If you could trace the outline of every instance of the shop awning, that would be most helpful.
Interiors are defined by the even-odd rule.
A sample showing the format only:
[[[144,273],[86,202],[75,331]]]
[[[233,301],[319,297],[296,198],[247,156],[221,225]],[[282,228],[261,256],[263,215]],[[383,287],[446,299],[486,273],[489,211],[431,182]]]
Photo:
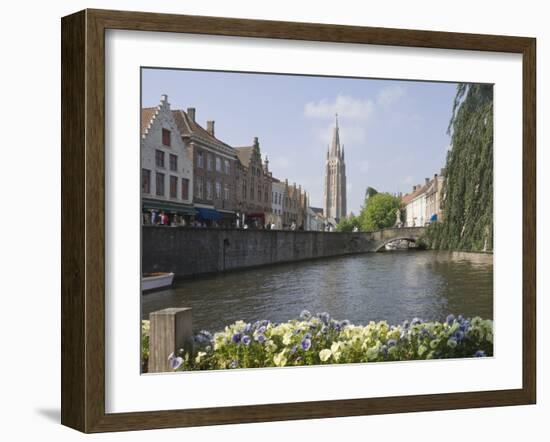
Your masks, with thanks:
[[[182,215],[196,215],[196,210],[190,205],[172,202],[170,201],[153,200],[149,199],[142,199],[142,210],[154,210],[163,211],[171,213],[176,213]]]
[[[203,220],[219,220],[222,218],[222,214],[216,210],[214,209],[204,208],[200,208],[198,207],[194,210],[196,210],[199,218]]]

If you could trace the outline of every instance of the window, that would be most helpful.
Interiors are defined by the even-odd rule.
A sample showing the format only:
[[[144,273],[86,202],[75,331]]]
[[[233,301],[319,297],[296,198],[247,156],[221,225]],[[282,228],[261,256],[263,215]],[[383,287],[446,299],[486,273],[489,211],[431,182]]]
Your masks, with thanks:
[[[170,154],[169,158],[170,170],[173,171],[177,171],[177,162],[178,158],[177,155],[171,154]]]
[[[216,171],[221,172],[222,172],[222,165],[221,158],[217,157],[215,159],[216,167]]]
[[[165,175],[162,173],[157,172],[156,175],[156,195],[159,196],[164,196],[164,179]]]
[[[221,199],[221,183],[218,181],[216,181],[215,186],[215,193],[216,199]]]
[[[149,194],[150,192],[150,183],[151,171],[146,169],[142,169],[142,193]]]
[[[262,194],[261,189],[261,185],[258,185],[257,192],[257,199],[260,203],[262,198],[261,192]]]
[[[185,200],[189,198],[189,179],[185,178],[182,178],[181,197],[184,201]]]
[[[204,155],[202,151],[198,151],[197,154],[197,161],[198,167],[203,168],[204,168]]]
[[[177,194],[178,178],[177,176],[170,176],[170,198],[177,198]]]
[[[165,167],[164,163],[164,159],[165,155],[163,151],[159,150],[156,150],[155,154],[155,158],[156,166],[160,168],[164,168]]]
[[[247,197],[247,184],[245,180],[243,180],[242,191],[242,196],[245,201]]]
[[[196,190],[195,190],[197,198],[201,198],[202,200],[204,193],[204,182],[203,177],[198,176],[195,178]]]
[[[165,146],[171,146],[171,134],[170,130],[162,128],[162,144]]]
[[[206,184],[206,199],[208,200],[212,200],[212,183],[211,181],[207,181]]]
[[[207,154],[207,170],[213,170],[213,155],[211,154]]]
[[[230,164],[229,160],[225,159],[227,160],[224,160],[224,166],[225,172],[228,176],[230,173]]]
[[[229,201],[230,197],[230,193],[229,186],[230,185],[226,184],[224,186],[224,200]]]

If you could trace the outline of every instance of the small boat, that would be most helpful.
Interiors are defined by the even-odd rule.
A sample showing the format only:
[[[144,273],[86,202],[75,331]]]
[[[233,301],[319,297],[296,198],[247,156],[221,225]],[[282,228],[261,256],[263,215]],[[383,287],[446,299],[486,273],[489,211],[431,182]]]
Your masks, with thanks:
[[[141,287],[143,292],[168,287],[172,285],[174,277],[174,272],[156,272],[154,273],[144,274],[142,277],[142,283]]]

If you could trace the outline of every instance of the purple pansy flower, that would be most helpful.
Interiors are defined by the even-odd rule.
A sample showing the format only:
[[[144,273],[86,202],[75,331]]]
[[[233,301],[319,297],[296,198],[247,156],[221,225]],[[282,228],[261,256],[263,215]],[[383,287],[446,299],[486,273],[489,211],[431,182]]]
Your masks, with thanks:
[[[183,362],[183,358],[181,357],[175,357],[174,353],[171,353],[168,358],[169,364],[172,369],[175,370],[180,367]]]

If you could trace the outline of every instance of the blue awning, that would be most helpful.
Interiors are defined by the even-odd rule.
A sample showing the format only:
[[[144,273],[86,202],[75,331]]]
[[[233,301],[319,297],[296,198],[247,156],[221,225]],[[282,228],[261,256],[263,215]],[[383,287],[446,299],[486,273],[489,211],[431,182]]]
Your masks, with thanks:
[[[214,209],[204,208],[195,207],[198,213],[197,215],[199,219],[206,220],[220,220],[222,217],[221,213]]]

